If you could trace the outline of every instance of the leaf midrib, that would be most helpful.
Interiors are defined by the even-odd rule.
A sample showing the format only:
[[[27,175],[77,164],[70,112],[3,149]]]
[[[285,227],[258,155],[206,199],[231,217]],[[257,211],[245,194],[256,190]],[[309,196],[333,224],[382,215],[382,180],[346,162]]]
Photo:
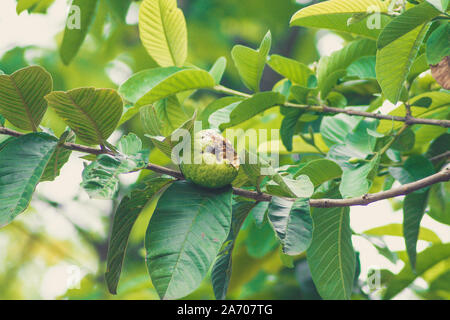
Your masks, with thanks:
[[[76,102],[70,94],[70,92],[67,92],[66,94],[69,98],[69,99],[72,103],[89,121],[93,126],[93,128],[96,133],[98,139],[100,143],[104,143],[104,139],[99,127],[98,126],[97,124],[89,114],[78,104]],[[93,95],[97,94],[97,90],[95,90]]]
[[[160,13],[161,23],[163,29],[165,41],[166,41],[167,47],[168,48],[173,65],[177,65],[176,59],[173,51],[169,42],[168,33],[166,29],[166,26],[164,17],[161,4],[161,0],[158,0],[158,4]],[[175,8],[174,11],[175,14],[177,8]]]
[[[22,102],[25,109],[25,111],[30,122],[32,129],[32,131],[36,132],[37,131],[37,127],[33,120],[30,108],[18,86],[13,76],[10,76],[9,78],[12,84],[20,98]]]

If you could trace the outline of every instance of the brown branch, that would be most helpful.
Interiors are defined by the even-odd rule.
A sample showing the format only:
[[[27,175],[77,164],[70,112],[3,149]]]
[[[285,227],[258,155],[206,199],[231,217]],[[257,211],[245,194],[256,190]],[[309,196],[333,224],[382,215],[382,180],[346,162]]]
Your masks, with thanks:
[[[347,109],[336,108],[323,105],[321,106],[316,106],[304,105],[287,102],[283,106],[289,107],[303,109],[313,112],[338,114],[340,113],[349,115],[354,116],[358,116],[377,119],[404,122],[409,125],[417,124],[434,125],[443,127],[450,128],[450,120],[431,119],[419,118],[415,118],[409,115],[403,116],[383,115],[383,114]],[[239,96],[250,99],[251,95],[235,90],[219,85],[218,85],[213,88],[215,91],[231,95]]]
[[[367,194],[361,197],[346,199],[310,199],[310,207],[316,207],[326,208],[333,207],[358,206],[365,205],[378,201],[408,194],[418,190],[440,182],[450,181],[450,165],[448,165],[438,173],[412,183],[406,184],[394,189],[373,194]],[[233,194],[259,201],[270,201],[272,196],[268,194],[237,188],[233,188]],[[168,175],[180,180],[184,179],[183,174],[178,171],[154,164],[149,163],[145,168],[158,173]],[[93,148],[72,143],[65,143],[62,147],[72,150],[86,153],[95,154],[109,153],[110,151]],[[25,134],[4,127],[0,127],[0,134],[18,137]],[[442,158],[448,156],[448,152],[430,159]]]

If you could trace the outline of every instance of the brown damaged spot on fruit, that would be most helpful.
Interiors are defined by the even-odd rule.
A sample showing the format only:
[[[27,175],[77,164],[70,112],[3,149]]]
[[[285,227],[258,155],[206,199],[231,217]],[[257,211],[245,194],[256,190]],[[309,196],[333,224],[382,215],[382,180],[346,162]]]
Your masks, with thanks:
[[[435,65],[430,65],[431,71],[431,73],[434,79],[445,89],[449,90],[450,88],[450,56],[445,56],[439,63]]]

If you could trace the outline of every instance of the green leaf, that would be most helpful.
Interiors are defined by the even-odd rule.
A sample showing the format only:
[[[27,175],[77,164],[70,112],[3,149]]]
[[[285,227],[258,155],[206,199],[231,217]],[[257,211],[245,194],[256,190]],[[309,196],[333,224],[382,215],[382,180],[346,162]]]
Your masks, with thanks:
[[[446,92],[426,92],[428,93],[421,94],[411,98],[409,102],[411,106],[411,114],[413,117],[426,118],[433,118],[439,115],[441,119],[445,118],[450,112],[450,94]],[[378,132],[387,133],[392,129],[397,130],[404,124],[403,122],[387,120],[382,120],[379,125],[377,129]],[[404,104],[389,112],[389,115],[398,116],[406,116],[406,109]],[[424,99],[424,98],[428,98],[432,100],[432,104],[428,108],[418,107],[414,106],[417,102]]]
[[[89,144],[104,144],[106,140],[113,132],[116,128],[122,114],[123,106],[122,100],[115,90],[109,89],[81,88],[76,89],[64,92],[60,91],[56,91],[49,94],[45,97],[49,104],[55,111],[76,134],[79,139]]]
[[[312,238],[313,227],[310,212],[309,199],[301,198],[292,201],[282,198],[276,197],[272,197],[268,211],[268,218],[282,245],[283,254],[292,255],[297,255],[305,251],[310,245]]]
[[[301,26],[328,29],[361,35],[369,38],[376,39],[381,29],[391,20],[387,15],[389,2],[380,0],[355,0],[351,1],[345,0],[330,0],[308,6],[300,10],[293,15],[290,22],[290,26]],[[356,14],[366,14],[370,16],[357,22],[348,25],[348,20]]]
[[[158,101],[152,106],[148,106],[141,108],[141,120],[142,118],[142,113],[145,113],[149,112],[149,108],[153,108],[156,115],[154,120],[157,123],[159,131],[162,135],[167,136],[171,134],[175,129],[179,128],[182,124],[188,120],[188,117],[181,106],[176,96],[169,96],[169,97]]]
[[[383,93],[388,100],[395,104],[399,100],[403,86],[421,44],[429,27],[428,22],[417,27],[388,44],[380,50],[377,51],[376,68],[377,79],[379,83]]]
[[[294,179],[289,176],[283,176],[278,173],[273,174],[271,177],[274,182],[269,182],[266,186],[267,192],[273,195],[284,197],[301,198],[307,198],[311,197],[314,192],[314,186],[307,175],[301,175]]]
[[[40,181],[52,181],[56,179],[59,175],[62,168],[68,161],[72,152],[72,151],[62,146],[65,143],[74,143],[76,138],[74,133],[71,130],[65,131],[59,140],[58,146],[55,151],[45,169]]]
[[[206,107],[201,113],[198,120],[203,122],[202,123],[202,124],[204,128],[206,124],[209,125],[209,121],[208,120],[211,115],[212,114],[220,109],[224,108],[236,102],[241,101],[245,98],[234,96],[226,96],[228,97],[223,97],[216,100],[215,100]],[[221,119],[215,124],[216,127],[222,123]],[[224,120],[227,121],[229,120]]]
[[[110,293],[116,294],[118,284],[127,246],[129,236],[134,224],[142,210],[170,184],[173,180],[168,178],[149,176],[133,187],[129,194],[122,199],[115,213],[108,248],[107,264],[105,277],[108,287]]]
[[[361,120],[359,118],[345,115],[344,114],[340,114],[332,117],[324,117],[321,123],[320,132],[324,140],[328,146],[332,146],[336,144],[343,144],[348,134],[354,130]]]
[[[36,186],[38,183],[58,144],[58,140],[50,135],[43,133],[32,133],[14,139],[7,143],[5,147],[0,150],[0,226],[3,226],[11,222],[15,217],[26,209],[29,204]]]
[[[91,198],[100,199],[113,199],[117,192],[119,187],[119,174],[127,173],[141,169],[145,167],[147,163],[147,157],[148,151],[136,151],[138,144],[142,145],[139,138],[135,135],[131,133],[130,135],[122,138],[123,141],[119,142],[119,149],[121,153],[116,155],[102,154],[97,157],[97,159],[85,168],[82,175],[83,179],[81,186],[84,188]],[[130,141],[134,145],[130,146]],[[124,152],[132,152],[128,154]],[[129,140],[135,140],[132,142]]]
[[[114,14],[118,21],[122,23],[126,23],[126,18],[129,8],[131,4],[131,0],[107,0],[107,3],[110,8],[111,12]]]
[[[301,175],[305,175],[309,177],[314,186],[317,187],[323,183],[327,181],[332,180],[338,178],[342,175],[342,170],[338,164],[333,161],[326,159],[320,159],[314,160],[309,162],[294,174],[294,178],[295,178]]]
[[[347,72],[347,76],[352,77],[356,77],[360,79],[375,79],[376,77],[375,67],[376,63],[376,57],[374,56],[365,56],[358,59],[351,64],[350,65],[346,70]]]
[[[402,132],[396,139],[392,145],[391,148],[401,152],[406,152],[412,149],[415,143],[415,135],[413,131],[409,128],[408,128]]]
[[[334,52],[329,56],[325,56],[320,59],[317,67],[318,87],[321,92],[321,97],[324,99],[335,85],[338,79],[346,75],[346,70],[352,63],[365,56],[373,56],[376,52],[376,45],[374,41],[367,39],[359,39],[361,40],[356,40],[350,43],[342,49]]]
[[[229,233],[231,223],[232,199],[232,189],[212,190],[200,188],[186,181],[177,181],[170,186],[161,197],[159,201],[148,226],[145,242],[147,267],[154,285],[161,299],[176,299],[187,295],[198,287],[208,271]]]
[[[10,75],[0,75],[0,113],[10,122],[15,126],[23,130],[32,131],[36,131],[44,115],[47,108],[47,103],[43,97],[51,91],[53,85],[51,75],[41,67],[37,66],[31,66],[19,70]]]
[[[314,227],[312,242],[307,251],[307,259],[308,263],[314,283],[320,295],[324,299],[350,299],[353,285],[356,266],[356,258],[351,239],[352,233],[350,228],[349,207],[338,208],[314,208],[311,213]]]
[[[122,85],[119,91],[128,100],[133,101],[128,98],[126,90],[130,87],[134,89],[131,93],[132,98],[138,97],[141,93],[145,93],[137,99],[134,109],[138,109],[143,106],[151,104],[161,99],[168,97],[177,93],[194,89],[207,88],[212,88],[215,84],[213,77],[206,71],[197,69],[182,69],[174,67],[160,68],[143,71],[133,76]]]
[[[379,164],[381,156],[377,155],[367,163],[359,164],[353,166],[349,165],[349,166],[343,168],[342,180],[339,189],[341,193],[344,198],[350,198],[362,196],[368,192],[372,186],[373,180],[378,169]]]
[[[159,65],[164,67],[173,66],[183,66],[187,56],[187,33],[186,22],[182,11],[177,6],[177,0],[144,0],[141,5],[139,12],[139,28],[140,38],[147,51],[150,55]]]
[[[291,59],[278,55],[271,55],[268,63],[271,68],[286,78],[290,80],[295,84],[305,87],[307,87],[308,83],[308,79],[313,73],[307,66],[295,60]]]
[[[226,68],[227,62],[227,61],[225,57],[219,57],[216,61],[212,67],[209,71],[209,72],[214,79],[214,80],[216,84],[220,84],[222,78]]]
[[[264,224],[265,220],[266,213],[270,204],[269,202],[265,201],[264,202],[260,202],[252,209],[251,213],[256,225],[256,226],[260,227]]]
[[[77,54],[94,20],[97,11],[98,5],[100,1],[96,0],[73,0],[71,8],[69,12],[62,42],[60,49],[60,55],[62,60],[65,65],[68,65]]]
[[[211,279],[215,297],[219,300],[225,300],[232,271],[232,255],[236,240],[241,227],[245,219],[249,213],[255,206],[255,202],[241,202],[234,205],[233,206],[232,218],[230,231],[226,240],[215,262],[211,272]]]
[[[252,118],[256,115],[276,105],[284,104],[285,100],[284,96],[276,92],[260,92],[241,102],[236,102],[224,108],[218,110],[210,115],[209,120],[211,127],[217,127],[221,130],[234,126]]]
[[[390,167],[389,172],[392,176],[402,184],[406,184],[414,182],[425,178],[435,173],[434,167],[428,159],[422,155],[412,155],[405,161],[403,167]],[[415,192],[424,192],[430,188],[426,187]]]
[[[389,282],[382,299],[388,300],[393,298],[411,284],[412,284],[415,279],[419,277],[431,268],[443,260],[447,260],[450,256],[450,242],[445,244],[436,244],[426,249],[418,254],[417,259],[415,273],[412,269],[410,264],[405,264],[404,268]]]
[[[428,200],[428,192],[414,192],[406,195],[403,205],[403,228],[406,248],[411,265],[414,271],[415,268],[417,252],[416,249],[417,242],[420,229],[420,224],[426,209]]]
[[[390,224],[370,229],[363,232],[365,234],[375,236],[392,236],[403,237],[404,235],[403,228],[403,224]],[[420,240],[426,241],[434,243],[441,243],[440,239],[432,230],[422,227],[421,226],[418,238]]]
[[[17,2],[16,11],[18,15],[22,12],[26,10],[30,13],[45,13],[48,8],[55,1],[53,0],[17,0]]]
[[[428,3],[424,2],[407,10],[400,15],[394,18],[383,30],[380,34],[377,43],[378,50],[383,48],[397,39],[421,25],[429,21],[440,14],[440,11]]]
[[[150,138],[154,145],[164,153],[167,157],[172,158],[172,150],[179,142],[180,138],[183,138],[181,143],[185,143],[188,138],[186,135],[188,132],[191,133],[193,128],[196,117],[196,113],[194,113],[193,117],[184,123],[169,136],[165,137],[161,135],[156,127],[152,121],[152,119],[155,119],[155,116],[151,116],[156,113],[155,112],[152,105],[151,107],[152,113],[148,112],[141,113],[141,119],[145,130],[151,134],[146,136]]]
[[[294,112],[289,112],[283,119],[281,124],[280,133],[281,139],[284,145],[288,151],[292,151],[293,140],[293,136],[294,136],[297,123],[299,119],[304,113],[304,111],[299,109],[300,110],[291,110]]]
[[[440,183],[432,186],[430,192],[429,204],[429,208],[428,215],[437,221],[445,224],[450,225],[450,213],[449,215],[450,209],[450,182],[446,182],[444,183]]]
[[[450,25],[447,21],[431,33],[426,43],[426,48],[427,46],[426,53],[427,63],[433,65],[437,64],[446,56],[450,55],[450,36],[449,38],[450,30]]]
[[[271,47],[271,34],[270,31],[264,37],[258,50],[256,50],[240,45],[234,46],[231,52],[232,57],[240,75],[245,85],[251,90],[255,92],[259,91],[260,82],[268,54]]]

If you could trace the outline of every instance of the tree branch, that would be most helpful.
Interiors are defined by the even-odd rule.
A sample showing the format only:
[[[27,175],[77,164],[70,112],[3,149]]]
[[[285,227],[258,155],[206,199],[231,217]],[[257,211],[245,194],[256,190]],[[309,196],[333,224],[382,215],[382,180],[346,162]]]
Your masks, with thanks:
[[[324,208],[334,207],[357,206],[366,205],[378,201],[408,194],[418,190],[440,182],[450,181],[450,165],[446,165],[440,172],[423,179],[386,191],[373,194],[367,194],[361,197],[346,199],[310,199],[310,206]],[[254,191],[237,188],[233,188],[233,194],[259,201],[271,201],[272,197],[270,194],[260,193]],[[157,173],[169,175],[179,180],[184,180],[184,176],[181,172],[157,165],[149,163],[145,168],[151,170]],[[98,155],[98,154],[109,153],[111,151],[93,148],[72,143],[64,143],[63,147],[71,150]],[[18,137],[25,134],[4,127],[0,127],[0,134]],[[448,157],[448,152],[433,158],[432,159]]]
[[[316,106],[304,105],[287,102],[283,106],[288,107],[303,109],[313,112],[338,114],[341,113],[353,116],[358,116],[378,119],[383,120],[388,120],[395,121],[404,122],[409,125],[417,124],[434,125],[443,127],[448,128],[450,127],[450,121],[448,120],[433,119],[415,118],[409,115],[403,116],[405,117],[400,116],[386,115],[381,114],[355,110],[347,109],[336,108],[323,105],[321,106]],[[250,99],[251,95],[238,91],[219,85],[214,87],[215,91],[231,95],[239,96]]]

